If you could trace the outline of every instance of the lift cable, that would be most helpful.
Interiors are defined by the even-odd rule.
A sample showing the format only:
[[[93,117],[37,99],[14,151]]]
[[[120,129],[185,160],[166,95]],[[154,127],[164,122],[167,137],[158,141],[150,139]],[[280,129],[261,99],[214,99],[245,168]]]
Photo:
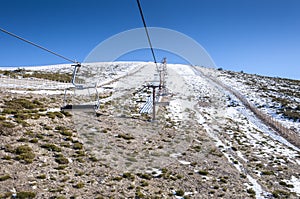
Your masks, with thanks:
[[[52,51],[44,47],[30,41],[19,36],[4,29],[0,28],[0,32],[1,31],[20,40],[21,40],[34,46],[50,53],[61,58],[73,63],[78,64],[80,63],[76,61],[68,58]]]
[[[152,45],[150,38],[150,35],[149,35],[147,27],[143,13],[140,2],[141,1],[137,0],[137,2],[140,13],[143,23],[147,37],[148,41],[152,54],[154,61],[154,62],[156,65],[157,68],[157,63],[156,59]]]

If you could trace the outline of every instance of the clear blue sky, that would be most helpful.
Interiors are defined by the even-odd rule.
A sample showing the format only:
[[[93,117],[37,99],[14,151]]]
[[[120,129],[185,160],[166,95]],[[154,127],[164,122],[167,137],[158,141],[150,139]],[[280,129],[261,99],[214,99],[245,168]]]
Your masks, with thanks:
[[[191,37],[201,44],[211,56],[218,67],[230,70],[273,76],[287,77],[296,79],[300,79],[300,1],[296,0],[140,0],[148,26],[168,28],[181,32]],[[93,48],[102,41],[125,30],[142,27],[142,23],[135,0],[0,0],[0,27],[10,31],[70,58],[82,61]],[[0,66],[40,65],[66,63],[65,61],[0,32]],[[150,54],[140,53],[134,59],[149,61],[152,56]],[[131,58],[125,55],[126,60]]]

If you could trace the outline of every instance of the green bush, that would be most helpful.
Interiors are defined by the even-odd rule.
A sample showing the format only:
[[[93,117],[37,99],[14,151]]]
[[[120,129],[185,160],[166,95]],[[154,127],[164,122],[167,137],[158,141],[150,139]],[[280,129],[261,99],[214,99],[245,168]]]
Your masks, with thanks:
[[[17,112],[17,110],[8,108],[4,108],[2,112],[4,114],[16,114]]]
[[[19,110],[29,109],[42,108],[43,104],[41,103],[37,104],[37,103],[32,102],[27,99],[21,98],[14,98],[14,99],[7,101],[3,104],[5,105],[4,108],[16,110],[21,111]]]
[[[126,140],[130,140],[135,138],[134,137],[128,134],[118,134],[117,138],[118,136],[118,138],[122,138]]]
[[[63,73],[53,73],[37,71],[33,71],[35,72],[23,74],[23,77],[26,78],[32,77],[41,79],[45,79],[54,81],[63,82],[70,82],[72,78],[72,76],[71,74]]]
[[[63,170],[69,166],[66,165],[60,165],[57,167],[54,168],[57,170]]]
[[[286,187],[292,188],[295,187],[291,184],[287,184],[286,182],[282,181],[280,181],[279,184]]]
[[[15,153],[19,155],[22,154],[27,153],[32,151],[31,147],[27,145],[20,145],[22,146],[18,146],[15,151]]]
[[[43,112],[47,111],[47,108],[39,108],[38,110],[39,112]]]
[[[0,132],[2,128],[14,128],[15,126],[13,123],[5,121],[0,121]]]
[[[31,199],[36,197],[36,193],[27,191],[23,191],[21,192],[17,192],[17,199]]]
[[[95,156],[91,156],[90,158],[89,156],[89,160],[91,160],[93,162],[97,162],[98,160]]]
[[[12,135],[14,133],[14,129],[13,129],[15,126],[16,125],[10,122],[4,121],[2,121],[0,119],[0,135]]]
[[[248,188],[250,189],[247,189],[247,193],[251,195],[255,195],[256,194],[254,190],[252,188]]]
[[[136,190],[136,194],[135,192],[136,196],[136,198],[144,198],[145,196],[140,190]]]
[[[67,128],[63,126],[57,126],[56,125],[55,130],[62,131],[67,130]]]
[[[42,174],[35,177],[38,179],[46,179],[46,175],[45,174]]]
[[[24,163],[32,163],[35,157],[35,155],[32,151],[31,147],[30,147],[27,145],[22,145],[18,147],[17,147],[15,151],[15,152],[18,156],[15,158],[18,160],[22,160],[26,162]]]
[[[149,184],[147,181],[143,180],[141,182],[141,186],[144,187],[148,186]]]
[[[41,139],[43,140],[44,138],[45,137],[41,134],[36,134],[36,138]]]
[[[10,175],[6,174],[8,175],[0,176],[0,182],[3,181],[10,179],[11,179]]]
[[[55,161],[59,164],[68,164],[69,163],[68,159],[63,156],[64,155],[59,155],[59,156],[55,158]]]
[[[7,160],[11,160],[11,156],[7,155],[5,155],[5,157],[4,155],[2,159]]]
[[[20,138],[16,141],[21,142],[28,142],[28,139],[26,138],[22,138],[24,137]]]
[[[66,111],[61,111],[62,114],[67,117],[71,117],[72,115],[70,112]]]
[[[38,143],[38,139],[36,138],[34,138],[28,141],[31,143]]]
[[[58,118],[63,118],[64,116],[65,115],[60,112],[53,112],[54,115]]]
[[[63,142],[59,145],[62,147],[70,148],[70,144],[67,142]]]
[[[176,196],[184,196],[184,192],[185,193],[182,189],[176,191]]]
[[[73,156],[77,157],[82,157],[86,155],[84,151],[82,150],[78,150],[75,152],[77,154]]]
[[[42,145],[41,146],[41,147],[47,149],[49,151],[61,152],[61,148],[57,146],[54,144],[44,144]]]
[[[66,136],[72,136],[72,132],[71,132],[67,130],[64,130],[60,131],[60,134]]]
[[[75,186],[74,184],[74,188],[75,188],[79,189],[84,187],[84,183],[82,182],[77,183]]]
[[[16,122],[19,124],[20,124],[24,127],[26,127],[30,126],[30,124],[23,120],[18,118],[16,118],[15,121]]]
[[[47,112],[46,115],[47,116],[51,119],[55,119],[56,115],[52,112]]]
[[[120,176],[116,176],[118,177],[113,177],[112,180],[117,181],[121,181],[122,179],[122,177]]]
[[[198,173],[201,175],[206,175],[204,176],[208,175],[208,171],[203,170],[199,170]]]
[[[30,118],[36,120],[38,120],[41,116],[41,115],[37,113],[33,114],[34,113],[30,114]]]
[[[199,145],[195,146],[193,148],[196,152],[200,152],[201,150],[201,146]]]
[[[289,198],[290,194],[291,193],[281,190],[274,190],[272,193],[273,197],[276,198]]]
[[[77,159],[76,157],[76,161],[81,162],[79,163],[84,163],[86,161],[83,159],[78,157]]]
[[[261,175],[274,175],[274,172],[272,171],[263,171],[262,170]]]
[[[139,173],[137,174],[140,178],[149,180],[152,179],[152,176],[146,173]]]
[[[78,150],[84,149],[83,148],[83,144],[78,142],[77,142],[73,144],[73,149]]]
[[[22,160],[26,163],[29,164],[33,162],[35,155],[34,153],[25,153],[27,154],[23,154],[16,157],[17,160]]]
[[[221,178],[220,181],[221,182],[226,184],[227,182],[227,180],[223,178]]]
[[[56,199],[66,199],[66,197],[64,196],[57,196]],[[63,192],[63,189],[62,190]]]
[[[52,127],[45,125],[44,128],[46,130],[52,130]]]
[[[32,117],[28,114],[20,113],[18,113],[14,115],[14,118],[22,120],[26,120],[31,118]]]
[[[132,174],[128,172],[124,173],[123,174],[123,178],[129,179],[133,181],[135,178],[136,177]]]

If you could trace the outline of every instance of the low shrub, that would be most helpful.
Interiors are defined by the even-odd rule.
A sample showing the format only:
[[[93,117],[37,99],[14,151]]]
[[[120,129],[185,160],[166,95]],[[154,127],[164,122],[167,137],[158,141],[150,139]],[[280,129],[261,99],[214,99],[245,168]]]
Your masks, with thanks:
[[[55,158],[55,162],[57,162],[59,164],[68,164],[69,163],[68,159],[64,157],[64,156],[60,154],[61,155],[59,155]]]
[[[197,172],[201,175],[205,175],[205,176],[209,174],[208,171],[204,170],[200,170]]]
[[[71,117],[72,115],[70,112],[66,111],[61,111],[62,114],[67,117]]]
[[[272,171],[263,171],[262,170],[261,175],[274,175],[274,172]]]
[[[17,192],[17,198],[20,199],[31,199],[36,197],[36,193],[28,191],[20,191],[22,192]]]
[[[57,167],[54,168],[57,170],[63,170],[69,166],[66,165],[60,165]]]
[[[247,193],[251,195],[255,195],[256,194],[254,190],[252,188],[248,188],[250,189],[247,189]]]
[[[83,144],[78,142],[77,142],[73,144],[73,149],[78,150],[84,149],[83,148]]]
[[[61,152],[61,148],[57,146],[54,144],[44,144],[42,145],[41,146],[41,147],[47,149],[49,151]]]
[[[184,196],[184,192],[185,193],[182,189],[178,190],[177,190],[175,195],[178,196]]]
[[[276,198],[289,198],[290,194],[291,193],[281,190],[274,190],[272,193],[273,197]]]
[[[123,178],[130,179],[130,180],[134,180],[135,178],[136,177],[132,174],[128,172],[124,173],[123,174]]]
[[[15,151],[15,154],[17,154],[16,159],[18,160],[25,161],[25,163],[32,163],[35,157],[35,155],[32,151],[31,147],[27,145],[20,145],[22,146],[18,146]]]
[[[61,135],[66,136],[72,136],[72,132],[71,132],[67,130],[61,130],[60,133]]]
[[[84,183],[82,182],[77,183],[75,186],[74,184],[74,188],[75,188],[79,189],[84,187]]]
[[[128,134],[118,134],[117,138],[118,136],[118,138],[122,138],[126,140],[130,140],[135,138],[134,137]]]
[[[6,128],[13,128],[16,126],[12,123],[7,121],[0,121],[0,132],[1,130],[1,129]]]
[[[38,179],[46,179],[46,175],[45,174],[42,174],[35,177]]]
[[[4,181],[12,178],[11,177],[11,176],[7,174],[3,176],[0,176],[0,181]]]
[[[150,174],[144,173],[139,173],[137,174],[140,178],[149,180],[153,178],[152,177]]]

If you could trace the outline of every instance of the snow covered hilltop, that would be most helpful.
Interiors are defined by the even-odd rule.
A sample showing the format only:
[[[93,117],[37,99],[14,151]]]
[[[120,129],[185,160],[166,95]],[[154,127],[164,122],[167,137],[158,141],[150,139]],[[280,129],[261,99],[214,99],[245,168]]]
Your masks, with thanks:
[[[83,64],[78,74],[78,83],[85,85],[95,85],[100,97],[100,107],[98,117],[89,112],[60,112],[60,107],[63,103],[64,89],[72,86],[69,82],[72,71],[71,65],[63,65],[32,67],[0,71],[0,106],[0,136],[1,142],[0,197],[9,197],[14,193],[38,198],[45,197],[92,197],[97,198],[118,197],[147,197],[169,198],[173,196],[177,198],[245,198],[249,197],[264,198],[296,198],[300,196],[300,151],[299,147],[300,133],[300,81],[259,76],[207,68],[175,64],[167,64],[167,76],[166,81],[167,95],[155,98],[162,104],[156,107],[156,122],[149,122],[152,108],[141,114],[140,109],[151,100],[152,90],[145,85],[157,83],[158,77],[155,64],[146,62],[114,62],[110,63],[93,63]],[[76,90],[67,94],[70,103],[88,103],[87,93],[75,94]],[[92,90],[89,95],[95,95]]]

